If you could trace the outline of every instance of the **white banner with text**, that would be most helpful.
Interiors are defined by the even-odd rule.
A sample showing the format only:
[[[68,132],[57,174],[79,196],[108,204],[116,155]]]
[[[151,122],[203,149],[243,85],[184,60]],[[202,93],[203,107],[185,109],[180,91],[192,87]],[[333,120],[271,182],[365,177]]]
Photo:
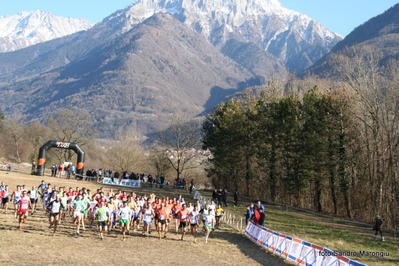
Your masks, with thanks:
[[[345,256],[355,256],[362,255],[361,251],[357,252],[340,252],[331,250],[308,242],[297,238],[291,237],[255,224],[253,222],[249,221],[245,231],[245,235],[254,242],[273,253],[281,256],[294,262],[299,265],[314,266],[340,265],[341,266],[362,266],[366,265],[351,259]]]

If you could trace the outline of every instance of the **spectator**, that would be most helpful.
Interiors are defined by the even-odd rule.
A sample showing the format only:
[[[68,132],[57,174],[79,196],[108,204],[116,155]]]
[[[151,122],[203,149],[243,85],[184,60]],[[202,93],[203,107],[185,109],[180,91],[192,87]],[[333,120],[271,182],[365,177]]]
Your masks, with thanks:
[[[264,226],[266,216],[265,215],[264,211],[261,209],[259,209],[260,217],[258,224],[262,226]]]
[[[193,190],[194,185],[194,181],[193,178],[190,182],[189,189],[189,193],[191,194]]]
[[[256,205],[257,208],[263,210],[261,211],[265,212],[265,208],[263,204],[262,205],[261,201],[258,201]]]
[[[253,215],[251,219],[252,219],[255,224],[259,224],[260,218],[261,218],[260,215],[260,209],[256,206],[255,206]]]
[[[383,236],[382,229],[383,220],[380,215],[377,215],[375,219],[375,223],[373,227],[373,230],[375,230],[374,239],[375,240],[376,240],[378,233],[379,232],[380,232],[381,238],[382,241],[386,241],[385,240]]]
[[[216,188],[212,193],[212,200],[216,202],[217,202],[218,198],[218,192]]]
[[[160,188],[163,188],[165,180],[165,177],[161,175],[160,178]]]
[[[246,218],[246,224],[247,226],[248,222],[252,217],[254,213],[254,204],[250,203],[252,204],[247,206],[246,216],[245,214]]]
[[[239,193],[238,189],[237,189],[234,194],[234,203],[235,201],[234,206],[236,206],[238,205],[238,201]]]
[[[225,188],[223,188],[221,195],[222,193],[222,206],[227,207],[227,189]]]
[[[222,189],[219,189],[217,192],[217,201],[216,202],[221,205],[223,206],[222,195]]]

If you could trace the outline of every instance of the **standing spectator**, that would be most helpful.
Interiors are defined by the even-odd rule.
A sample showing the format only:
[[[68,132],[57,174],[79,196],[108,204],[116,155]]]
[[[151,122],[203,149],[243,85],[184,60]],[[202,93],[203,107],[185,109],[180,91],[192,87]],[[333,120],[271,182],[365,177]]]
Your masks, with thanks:
[[[102,181],[102,169],[100,168],[97,173],[99,181]]]
[[[114,179],[119,180],[120,175],[118,171],[117,170],[114,174],[112,179],[111,179],[114,184]]]
[[[163,188],[165,180],[165,178],[162,174],[160,177],[160,188]]]
[[[265,208],[263,204],[262,205],[261,201],[257,201],[256,207],[259,209],[263,210],[263,212],[265,212]]]
[[[259,209],[260,216],[258,224],[262,226],[264,226],[264,224],[266,217],[264,211],[261,209]]]
[[[216,204],[219,204],[223,206],[222,191],[222,189],[219,189],[217,192],[217,201],[214,201],[218,203]]]
[[[189,193],[191,194],[193,190],[194,186],[194,180],[193,178],[190,182],[189,189]]]
[[[58,168],[59,179],[60,177],[61,179],[61,177],[63,173],[64,168],[63,165],[60,165]]]
[[[73,164],[71,167],[71,173],[74,177],[75,176],[76,170],[76,168]]]
[[[36,166],[35,161],[32,161],[32,163],[31,174],[35,174],[36,172]]]
[[[216,188],[212,193],[212,200],[216,202],[218,201],[218,192]]]
[[[234,194],[234,203],[235,201],[234,206],[235,206],[239,205],[238,204],[239,191],[237,188]]]
[[[260,210],[256,204],[254,210],[252,217],[251,216],[252,221],[256,224],[259,224],[260,218]]]
[[[71,167],[69,164],[66,168],[66,179],[70,179],[71,175]]]
[[[222,206],[227,207],[227,189],[225,188],[223,188],[222,193]]]
[[[380,215],[377,215],[375,219],[375,223],[373,227],[373,230],[375,230],[374,239],[375,240],[376,240],[378,233],[379,232],[380,232],[381,238],[382,241],[386,241],[385,240],[383,236],[382,229],[383,220]]]

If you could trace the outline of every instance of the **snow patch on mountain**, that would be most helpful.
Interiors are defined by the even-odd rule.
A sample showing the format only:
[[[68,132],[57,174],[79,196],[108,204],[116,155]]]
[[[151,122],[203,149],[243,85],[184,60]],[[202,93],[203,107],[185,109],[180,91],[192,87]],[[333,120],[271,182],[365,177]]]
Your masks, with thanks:
[[[0,17],[0,52],[7,52],[17,50],[32,45],[68,35],[91,28],[94,25],[86,19],[77,19],[69,17],[61,17],[53,15],[52,13],[40,11],[27,12],[23,11],[15,15]]]

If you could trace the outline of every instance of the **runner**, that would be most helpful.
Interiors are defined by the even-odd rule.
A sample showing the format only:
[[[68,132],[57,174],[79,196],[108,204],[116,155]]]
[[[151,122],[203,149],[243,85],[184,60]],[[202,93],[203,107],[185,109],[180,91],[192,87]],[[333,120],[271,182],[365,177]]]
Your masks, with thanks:
[[[60,210],[62,205],[61,202],[60,198],[58,194],[56,194],[55,199],[56,200],[51,201],[51,202],[48,207],[49,207],[50,212],[50,216],[49,220],[50,224],[49,229],[54,228],[53,232],[53,236],[55,236],[56,230],[57,229],[60,215]]]
[[[111,228],[114,227],[115,229],[116,225],[116,215],[119,208],[118,203],[119,202],[112,197],[111,196],[110,201],[108,204],[109,211],[110,213],[108,225],[108,233],[110,233]]]
[[[181,206],[177,200],[175,199],[174,198],[172,210],[173,214],[173,218],[175,223],[175,229],[176,233],[178,233],[179,223],[179,214],[181,207]]]
[[[8,185],[5,185],[3,190],[2,191],[2,200],[1,205],[2,203],[2,208],[5,209],[5,213],[7,213],[8,207],[9,198],[9,194]]]
[[[130,207],[127,206],[127,201],[124,201],[123,204],[122,209],[121,207],[118,214],[119,218],[119,222],[121,226],[122,231],[123,241],[126,241],[126,231],[130,230],[129,229],[129,225],[130,221],[129,221],[132,215],[132,211],[131,211]]]
[[[208,243],[208,238],[210,234],[214,229],[215,219],[214,215],[212,213],[212,209],[210,208],[208,209],[209,215],[206,216],[205,223],[204,222],[205,230],[205,243]]]
[[[216,221],[215,228],[219,228],[220,222],[220,220],[224,214],[224,211],[220,204],[218,204],[217,208],[215,210],[215,217]]]
[[[129,228],[130,231],[130,228],[133,228],[135,232],[135,220],[134,220],[136,216],[136,212],[138,208],[133,196],[128,196],[128,207],[130,207],[132,214],[130,221]],[[137,221],[137,218],[136,219]]]
[[[22,191],[21,195],[18,201],[18,211],[19,223],[18,230],[21,230],[21,226],[22,222],[25,223],[28,216],[28,213],[30,205],[30,200],[28,196],[26,195],[26,191]]]
[[[147,204],[145,208],[144,206],[144,210],[142,216],[142,220],[144,225],[143,226],[143,230],[142,235],[146,235],[148,238],[149,234],[149,231],[152,224],[152,219],[154,216],[154,212],[151,206],[151,204]]]
[[[157,212],[158,222],[158,235],[159,239],[161,239],[161,235],[162,231],[164,233],[163,238],[166,238],[166,224],[167,216],[166,211],[164,207],[165,204],[163,203],[162,202]]]
[[[11,194],[11,200],[13,201],[14,207],[14,215],[16,219],[19,207],[19,202],[21,198],[21,186],[17,185],[17,187],[15,191]]]
[[[91,202],[89,198],[87,193],[85,192],[83,192],[83,197],[82,201],[83,205],[82,215],[83,213],[82,222],[82,230],[84,231],[86,230],[85,225],[85,220],[87,219],[89,211],[91,206]],[[86,189],[82,188],[83,191],[86,191],[84,190]]]
[[[187,225],[188,218],[189,212],[186,207],[186,204],[182,204],[182,208],[179,212],[179,228],[181,228],[182,232],[181,240],[184,240],[185,233]]]
[[[108,230],[107,225],[109,217],[109,210],[106,206],[106,202],[102,201],[101,203],[101,207],[97,209],[96,217],[98,222],[98,229],[100,240],[103,240],[103,234],[104,230],[106,233]]]
[[[32,188],[29,192],[30,202],[31,202],[32,214],[36,212],[36,209],[39,196],[41,196],[40,192],[37,190],[35,186],[32,186]]]
[[[74,190],[73,192],[72,187],[70,187],[68,191],[67,193],[66,191],[67,201],[67,210],[69,215],[72,216],[73,216],[73,204],[75,197],[76,196]],[[65,209],[64,211],[64,217],[65,215]]]
[[[198,206],[196,205],[194,205],[194,208],[192,212],[190,212],[189,216],[191,232],[194,236],[194,243],[196,243],[197,235],[197,231],[199,219],[199,215],[200,215],[198,210]]]
[[[132,212],[131,227],[132,227],[134,232],[137,232],[135,231],[139,230],[139,226],[142,210],[140,206],[136,206],[136,207]]]
[[[61,221],[66,222],[66,214],[68,211],[69,206],[68,203],[68,199],[67,192],[63,192],[62,196],[60,197],[61,205],[59,217],[59,223],[61,223]]]
[[[81,194],[78,194],[77,198],[74,202],[73,204],[73,208],[74,212],[73,213],[73,222],[76,223],[77,223],[77,229],[76,234],[79,235],[80,235],[80,226],[82,222],[83,218],[84,203],[83,203]]]
[[[202,221],[203,225],[202,233],[205,233],[206,229],[205,228],[205,224],[206,218],[209,214],[208,208],[209,209],[207,202],[206,204],[205,202],[204,208],[200,210],[201,217],[200,215],[200,217]]]
[[[166,220],[165,231],[164,238],[166,238],[166,235],[168,231],[170,222],[171,222],[172,212],[173,204],[173,200],[171,199],[168,200],[170,201],[166,200],[165,202],[165,206],[164,208],[167,216]]]

